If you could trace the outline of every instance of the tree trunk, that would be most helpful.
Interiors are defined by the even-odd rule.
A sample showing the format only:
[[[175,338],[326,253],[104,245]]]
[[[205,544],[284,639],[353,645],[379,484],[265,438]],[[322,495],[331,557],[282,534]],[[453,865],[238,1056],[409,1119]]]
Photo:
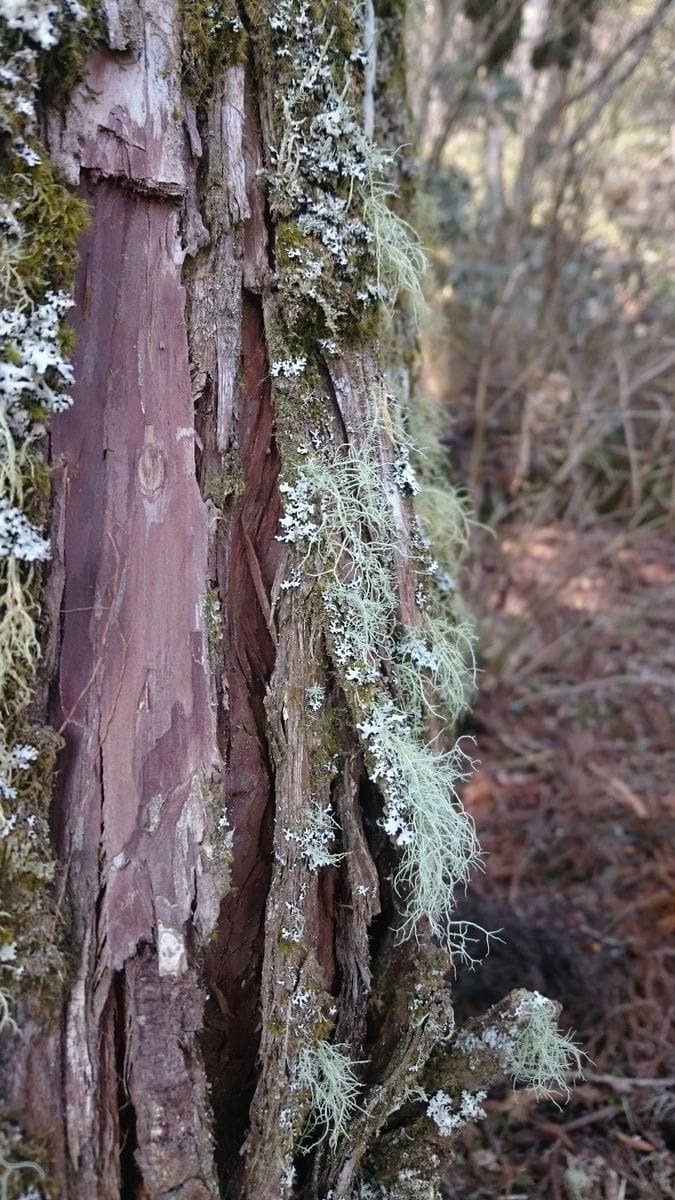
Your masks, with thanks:
[[[410,319],[386,314],[400,289],[414,289],[419,250],[392,207],[394,182],[409,191],[406,173],[364,133],[361,112],[384,148],[405,145],[401,3],[366,4],[364,25],[343,1],[205,4],[200,0],[105,0],[105,23],[64,106],[51,105],[43,125],[49,156],[89,207],[75,287],[74,404],[51,424],[52,558],[44,593],[46,672],[33,709],[61,736],[51,817],[66,965],[50,991],[16,987],[17,1032],[3,1031],[4,1102],[32,1157],[46,1169],[45,1193],[70,1200],[331,1197],[433,1195],[447,1133],[426,1111],[431,1092],[459,1097],[502,1069],[487,1046],[450,1056],[450,888],[465,878],[476,852],[471,825],[451,790],[462,764],[440,748],[437,707],[425,708],[434,686],[446,711],[461,708],[465,680],[449,589],[414,522],[409,495],[416,490],[400,421],[412,347]],[[453,694],[437,660],[441,625],[460,677]],[[11,1195],[33,1180],[0,1149]],[[459,844],[452,862],[443,846],[454,836]]]

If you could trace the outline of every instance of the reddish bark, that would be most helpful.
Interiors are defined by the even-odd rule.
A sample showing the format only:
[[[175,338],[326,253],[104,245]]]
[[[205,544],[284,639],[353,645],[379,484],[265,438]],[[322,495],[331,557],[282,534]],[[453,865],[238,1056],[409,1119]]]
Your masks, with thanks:
[[[111,1037],[113,1025],[131,1065],[124,1085],[138,1118],[152,1116],[138,1149],[144,1176],[155,1179],[157,1195],[210,1171],[208,1124],[197,1110],[180,1166],[167,1131],[177,1104],[189,1114],[194,1087],[206,1102],[196,1058],[195,1034],[200,1025],[200,996],[188,963],[187,928],[207,935],[217,916],[219,893],[212,865],[212,814],[205,800],[218,759],[202,625],[207,557],[207,514],[195,480],[193,422],[182,289],[175,260],[177,217],[173,206],[101,181],[88,190],[93,220],[83,246],[77,289],[77,384],[73,409],[53,423],[53,455],[61,467],[66,498],[62,534],[65,580],[62,605],[58,700],[54,717],[65,738],[55,809],[55,827],[62,860],[67,862],[81,985],[69,1004],[65,1035],[68,1167],[74,1195],[91,1195],[103,1175],[113,1181],[118,1169],[116,1068],[113,1056],[101,1050],[101,1018]],[[99,1156],[111,1159],[104,1171]]]
[[[271,870],[274,779],[268,751],[263,701],[275,659],[275,636],[268,627],[269,596],[280,552],[275,538],[279,512],[277,481],[279,462],[274,442],[270,385],[261,310],[251,297],[243,300],[241,385],[237,390],[234,418],[243,474],[244,492],[217,544],[217,589],[227,602],[223,626],[222,659],[226,698],[221,731],[223,755],[228,764],[225,783],[229,819],[233,829],[231,890],[222,903],[217,937],[208,948],[205,971],[211,997],[205,1013],[204,1054],[211,1085],[217,1139],[221,1160],[233,1162],[243,1138],[255,1082],[255,1066],[260,1030],[259,996],[261,963],[264,944],[264,915]]]

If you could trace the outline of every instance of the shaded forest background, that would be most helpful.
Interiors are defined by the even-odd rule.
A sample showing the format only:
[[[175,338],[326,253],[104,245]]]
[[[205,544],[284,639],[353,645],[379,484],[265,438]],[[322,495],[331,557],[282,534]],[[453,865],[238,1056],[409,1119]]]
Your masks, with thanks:
[[[675,1193],[675,948],[675,900],[670,849],[675,829],[673,698],[675,351],[675,12],[671,3],[427,0],[413,13],[411,88],[425,184],[419,222],[431,252],[422,392],[448,415],[441,435],[451,475],[465,487],[475,517],[463,585],[480,632],[479,697],[465,732],[478,735],[481,767],[463,793],[489,855],[486,872],[473,883],[464,911],[505,933],[479,972],[459,977],[458,1016],[476,1012],[514,986],[536,987],[564,1003],[564,1020],[576,1029],[593,1061],[566,1108],[507,1090],[488,1101],[489,1120],[465,1129],[447,1188],[447,1197],[576,1200],[670,1197]],[[421,406],[417,439],[425,442],[425,405]]]

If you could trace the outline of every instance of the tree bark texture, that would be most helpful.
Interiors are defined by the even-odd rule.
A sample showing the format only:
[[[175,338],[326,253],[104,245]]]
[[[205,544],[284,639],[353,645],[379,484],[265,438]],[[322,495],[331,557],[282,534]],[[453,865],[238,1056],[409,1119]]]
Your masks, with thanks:
[[[53,553],[47,590],[49,721],[63,736],[52,815],[69,949],[62,1003],[47,1016],[28,1004],[4,1066],[6,1108],[43,1147],[55,1194],[73,1200],[323,1197],[358,1197],[361,1171],[382,1182],[388,1196],[427,1195],[439,1161],[421,1108],[403,1104],[415,1082],[444,1075],[435,1057],[452,1028],[447,956],[425,935],[400,945],[391,876],[396,853],[380,827],[381,808],[321,625],[312,620],[311,574],[282,589],[293,568],[294,548],[278,539],[283,464],[318,423],[367,452],[380,479],[388,481],[396,450],[384,422],[374,433],[368,399],[383,386],[376,341],[362,325],[330,357],[316,353],[315,408],[303,414],[272,374],[290,301],[276,283],[279,218],[269,208],[264,171],[280,142],[278,81],[270,38],[271,6],[250,3],[229,13],[230,28],[248,34],[247,51],[225,56],[197,98],[186,85],[182,57],[189,5],[172,0],[104,0],[106,31],[63,110],[48,113],[45,137],[51,159],[86,200],[91,220],[81,244],[76,287],[74,407],[52,421]],[[327,1139],[289,1065],[309,1035],[340,1045],[360,1074],[364,1092],[346,1131]],[[401,61],[402,8],[381,3],[365,24],[380,31],[375,129],[393,147],[405,143]],[[411,628],[418,622],[411,514],[406,497],[387,483],[396,542],[395,572],[398,619]],[[309,799],[335,813],[342,857],[316,870],[287,831],[302,828]],[[405,380],[410,338],[387,332],[389,373]],[[306,695],[314,687],[332,694],[330,726],[308,714]],[[324,21],[327,42],[352,10],[329,2],[312,18]],[[401,1139],[406,1120],[417,1135]]]

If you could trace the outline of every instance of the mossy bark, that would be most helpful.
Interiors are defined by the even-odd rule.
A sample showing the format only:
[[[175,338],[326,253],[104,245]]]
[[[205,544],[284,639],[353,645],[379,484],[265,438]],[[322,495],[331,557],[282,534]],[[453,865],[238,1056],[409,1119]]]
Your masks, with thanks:
[[[361,742],[317,609],[311,578],[284,592],[293,553],[279,541],[280,477],[320,425],[364,445],[383,371],[405,384],[413,339],[406,319],[382,320],[345,297],[339,354],[325,355],[308,316],[277,282],[276,217],[268,206],[265,173],[281,139],[279,95],[294,67],[276,53],[269,1],[215,5],[173,0],[105,0],[106,31],[64,106],[44,114],[48,153],[90,207],[76,284],[75,406],[52,422],[53,558],[45,601],[50,628],[48,718],[66,743],[59,757],[53,821],[69,967],[60,1003],[46,1015],[34,996],[18,1000],[19,1033],[5,1054],[7,1108],[31,1138],[40,1138],[54,1193],[75,1200],[235,1197],[357,1197],[361,1172],[393,1199],[414,1149],[391,1129],[415,1120],[415,1173],[434,1134],[420,1102],[427,1067],[452,1032],[448,955],[426,940],[397,944],[398,901],[390,881],[396,854],[380,827],[381,798],[368,779]],[[329,1037],[358,1065],[364,1093],[351,1128],[322,1141],[292,1065],[301,1047]],[[383,143],[403,144],[402,4],[378,10],[382,52],[374,99]],[[398,620],[409,629],[418,623],[411,512],[404,498],[391,494]],[[339,826],[339,861],[314,870],[297,840],[312,806],[330,805]],[[344,65],[359,43],[351,4],[334,0],[311,7],[312,20],[323,22]],[[272,362],[302,349],[313,384],[311,405],[272,381]],[[395,447],[385,421],[367,449],[387,491]],[[431,1195],[441,1160],[431,1149],[418,1194]],[[323,689],[327,709],[313,716],[305,700],[309,689]],[[196,45],[191,38],[209,19],[215,28]]]

